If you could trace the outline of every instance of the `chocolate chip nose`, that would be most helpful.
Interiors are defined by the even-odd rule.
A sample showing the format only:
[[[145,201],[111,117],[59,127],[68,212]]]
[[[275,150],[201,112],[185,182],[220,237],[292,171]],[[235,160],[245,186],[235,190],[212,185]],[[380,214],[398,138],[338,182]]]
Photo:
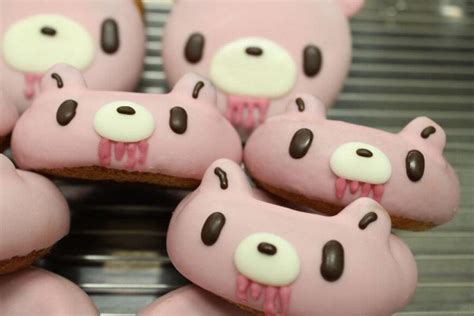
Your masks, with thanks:
[[[247,49],[246,47],[246,52],[248,55],[255,56],[261,56],[263,54],[263,50],[261,48],[257,47],[248,47]]]
[[[362,148],[361,148],[356,151],[356,152],[358,156],[362,157],[369,158],[373,156],[373,154],[370,150]]]
[[[259,244],[257,249],[260,253],[271,256],[275,255],[277,252],[277,248],[273,245],[269,243],[263,242]]]
[[[136,112],[132,107],[128,106],[122,106],[116,109],[119,114],[128,115],[134,115]]]
[[[40,30],[43,35],[50,36],[54,36],[58,33],[57,32],[54,28],[50,27],[46,27],[48,26],[41,28],[41,30]]]

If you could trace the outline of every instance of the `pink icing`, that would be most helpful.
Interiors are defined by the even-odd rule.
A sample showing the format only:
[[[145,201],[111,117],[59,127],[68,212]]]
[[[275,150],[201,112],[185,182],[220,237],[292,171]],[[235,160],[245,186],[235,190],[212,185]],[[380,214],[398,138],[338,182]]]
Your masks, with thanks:
[[[320,101],[309,95],[300,95],[305,104],[305,110],[300,112],[294,99],[288,106],[287,113],[269,119],[255,131],[246,143],[244,158],[247,169],[256,181],[289,193],[303,196],[311,201],[322,202],[343,207],[348,205],[360,197],[370,197],[378,201],[393,216],[437,225],[448,222],[457,212],[460,196],[459,182],[455,171],[442,154],[446,143],[446,134],[441,126],[427,117],[417,117],[397,134],[340,121],[326,119],[324,107]],[[338,148],[353,141],[375,147],[385,155],[391,166],[391,173],[388,179],[382,184],[365,183],[361,181],[348,181],[335,173],[331,166],[331,158]],[[309,129],[315,137],[305,156],[300,159],[295,159],[289,155],[290,144],[295,133],[301,129]],[[424,157],[424,171],[420,181],[412,181],[407,174],[406,160],[408,153],[413,150],[418,150]],[[436,132],[424,138],[421,133],[428,127],[434,127]],[[367,173],[374,171],[365,165]],[[347,152],[347,159],[351,158]]]
[[[1,300],[0,309],[0,315],[24,315],[47,316],[99,316],[99,312],[89,297],[77,286],[64,278],[47,271],[35,268],[31,268],[25,270],[0,277],[0,296]]]
[[[398,238],[391,234],[391,221],[386,211],[372,199],[364,198],[356,200],[336,216],[329,217],[297,211],[258,200],[249,185],[248,180],[240,166],[228,160],[222,159],[213,163],[208,169],[199,188],[186,198],[173,213],[167,236],[167,249],[172,262],[179,272],[196,285],[230,301],[272,315],[289,315],[294,316],[317,315],[345,316],[350,315],[379,316],[389,316],[402,309],[408,304],[415,291],[417,279],[416,263],[408,247]],[[282,283],[264,284],[256,282],[237,268],[235,262],[236,250],[248,236],[268,232],[285,240],[294,247],[300,262],[299,275],[289,284]],[[343,245],[345,261],[342,275],[337,280],[330,282],[324,279],[320,271],[323,247],[329,240],[337,240]],[[215,243],[207,246],[201,238],[204,222],[217,210],[225,216],[225,223]],[[377,214],[377,219],[362,230],[359,226],[361,220],[370,212]],[[225,190],[221,189],[221,182],[214,172],[217,167],[226,173],[228,186]],[[259,266],[259,273],[275,268]],[[257,258],[251,259],[254,265],[263,262]],[[266,258],[269,265],[277,259]],[[284,284],[279,287],[273,284]],[[288,272],[292,268],[287,265]]]
[[[255,125],[256,120],[258,120],[258,125],[264,122],[266,118],[267,112],[271,101],[266,98],[256,98],[237,96],[233,96],[228,96],[228,101],[227,110],[225,114],[226,117],[234,126],[238,127],[243,126],[248,129],[253,129]],[[255,116],[255,110],[257,110],[259,114],[256,118]],[[245,110],[246,118],[244,122],[244,112]]]
[[[371,191],[373,194],[373,199],[380,203],[382,200],[384,192],[384,185],[375,185],[368,183],[364,183],[356,181],[351,181],[338,177],[335,181],[336,193],[336,198],[339,200],[343,199],[347,187],[351,188],[350,189],[350,193],[353,195],[357,194],[360,190],[360,197],[369,197]]]
[[[0,39],[12,24],[32,16],[42,14],[62,15],[79,23],[87,30],[97,44],[93,61],[83,72],[89,86],[93,89],[127,91],[133,91],[140,79],[143,67],[143,60],[145,53],[145,35],[142,16],[136,5],[134,0],[126,0],[76,1],[74,10],[71,10],[71,3],[54,0],[31,1],[23,0],[2,0],[2,18],[0,22]],[[21,113],[30,105],[33,99],[37,94],[35,89],[38,75],[34,74],[25,74],[13,68],[0,57],[0,72],[4,79],[0,88],[4,92],[6,100],[16,106]],[[100,48],[101,38],[101,26],[106,18],[113,18],[118,24],[120,32],[120,48],[115,54],[107,54]],[[116,75],[109,75],[116,72],[119,65],[127,65],[127,71],[123,71]]]
[[[281,315],[285,315],[287,312],[290,304],[291,294],[291,287],[275,287],[262,285],[253,281],[242,275],[237,276],[236,294],[236,298],[243,303],[247,303],[247,299],[250,294],[253,300],[258,301],[263,294],[264,298],[263,305],[263,310],[266,316]]]
[[[192,71],[209,78],[212,61],[216,54],[223,46],[250,36],[271,40],[287,51],[294,61],[298,72],[296,80],[289,92],[270,101],[268,95],[258,95],[259,98],[267,99],[269,104],[261,107],[261,115],[253,121],[243,119],[241,113],[245,107],[242,102],[227,96],[233,91],[219,91],[219,108],[230,117],[236,126],[253,129],[268,116],[272,116],[283,112],[293,93],[303,92],[310,93],[321,97],[329,108],[332,105],[348,73],[351,59],[351,37],[348,19],[360,10],[364,2],[363,0],[344,1],[340,0],[328,1],[316,0],[253,1],[249,10],[249,1],[242,0],[232,1],[213,0],[209,1],[185,1],[176,2],[167,21],[163,42],[163,57],[166,76],[171,84],[175,84],[185,73]],[[303,49],[310,44],[318,46],[322,53],[323,64],[319,73],[313,77],[305,76],[303,69]],[[190,63],[184,57],[185,44],[190,36],[198,31],[205,37],[205,53],[198,63]],[[273,84],[271,80],[263,84],[270,86]]]
[[[30,73],[26,73],[24,74],[25,78],[25,85],[24,94],[26,99],[30,101],[34,98],[36,94],[36,90],[39,86],[42,76],[41,74]]]
[[[6,223],[0,230],[0,261],[6,260],[16,256],[25,256],[36,250],[41,250],[50,247],[69,232],[69,211],[67,203],[61,193],[50,181],[43,177],[26,171],[16,170],[12,162],[4,156],[0,154],[0,177],[2,185],[0,187],[0,217],[2,223]],[[28,198],[24,199],[26,194]]]
[[[5,99],[4,93],[0,93],[0,144],[1,142],[1,138],[8,135],[12,130],[15,123],[18,118],[18,112],[16,108]],[[0,75],[0,85],[2,80]]]
[[[215,107],[215,90],[211,84],[202,77],[192,74],[187,75],[175,87],[171,93],[162,95],[87,90],[84,80],[78,71],[66,65],[57,65],[43,77],[41,92],[27,111],[22,115],[15,128],[12,138],[12,151],[17,162],[23,169],[52,169],[77,167],[100,166],[118,170],[148,172],[190,179],[201,179],[207,167],[215,160],[224,157],[240,163],[242,156],[242,146],[239,136],[232,126]],[[152,115],[156,127],[151,136],[135,143],[124,143],[111,141],[100,136],[94,128],[95,114],[106,105],[115,101],[128,102],[141,105]],[[184,134],[175,133],[170,126],[170,110],[178,105],[187,112],[187,128]],[[57,122],[57,112],[60,106],[66,100],[75,100],[78,104],[74,117],[65,127]],[[61,76],[65,86],[58,90],[56,83],[49,74],[53,72]],[[201,81],[205,84],[196,100],[193,95],[196,84]]]

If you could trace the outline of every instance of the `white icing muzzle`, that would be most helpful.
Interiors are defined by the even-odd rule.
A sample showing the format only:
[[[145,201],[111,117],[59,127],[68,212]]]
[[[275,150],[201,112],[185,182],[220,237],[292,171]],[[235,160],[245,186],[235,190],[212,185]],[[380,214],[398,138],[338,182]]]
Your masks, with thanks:
[[[153,115],[144,107],[138,104],[128,101],[115,101],[107,104],[101,107],[97,112],[95,116],[94,125],[95,131],[103,138],[116,142],[130,143],[139,142],[145,140],[151,136],[155,129],[155,121]]]
[[[234,261],[237,269],[242,275],[251,280],[260,284],[277,287],[286,286],[295,281],[300,272],[300,259],[294,247],[287,241],[275,235],[267,233],[257,233],[250,236],[241,241],[236,250],[234,256]]]
[[[70,19],[60,15],[35,15],[19,21],[9,27],[5,32],[2,45],[4,58],[7,64],[18,71],[29,74],[41,74],[57,63],[65,63],[81,70],[86,68],[92,63],[95,53],[95,47],[93,38],[85,28],[76,22]]]
[[[297,67],[295,61],[286,50],[274,42],[264,38],[252,37],[248,37],[232,42],[226,45],[216,52],[212,60],[210,70],[210,75],[211,79],[215,85],[229,95],[256,97],[277,98],[285,95],[292,89],[296,81],[297,75]]]
[[[375,185],[384,184],[390,179],[392,173],[392,169],[390,161],[386,155],[382,151],[375,147],[368,144],[357,142],[350,142],[342,145],[335,150],[330,159],[330,166],[333,172],[339,177],[351,181],[356,181]]]

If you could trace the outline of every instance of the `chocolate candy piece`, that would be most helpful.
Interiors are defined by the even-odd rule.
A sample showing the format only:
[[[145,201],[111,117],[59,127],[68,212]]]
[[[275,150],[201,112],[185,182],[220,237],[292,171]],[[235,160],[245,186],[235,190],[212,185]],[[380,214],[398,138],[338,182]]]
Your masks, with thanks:
[[[322,66],[322,54],[319,48],[313,45],[308,45],[304,50],[303,56],[304,66],[303,64],[304,73],[309,77],[313,77],[317,75],[320,71]]]
[[[119,50],[120,44],[119,27],[117,23],[114,19],[106,19],[102,25],[101,42],[101,46],[104,52],[108,54],[114,54]]]
[[[170,110],[170,117],[169,124],[171,129],[177,134],[183,134],[186,132],[187,128],[188,116],[186,111],[181,107],[175,107]]]
[[[200,33],[193,33],[189,38],[186,44],[185,49],[185,57],[187,61],[193,64],[195,64],[202,60],[205,44],[205,40],[204,36]]]
[[[322,262],[320,269],[322,277],[329,282],[333,282],[337,280],[342,276],[344,269],[344,249],[341,243],[335,240],[333,240],[326,243],[323,249]]]
[[[208,246],[212,246],[216,243],[225,224],[226,219],[224,215],[219,212],[215,212],[208,217],[205,222],[202,228],[201,234],[201,238],[204,244]]]
[[[413,182],[418,182],[423,177],[425,168],[425,161],[424,156],[420,151],[416,150],[412,150],[407,154],[406,161],[406,170],[408,178]]]
[[[297,131],[292,138],[289,150],[290,156],[295,159],[301,159],[306,155],[312,144],[313,139],[313,135],[312,131],[306,128],[304,128]]]
[[[367,214],[360,220],[359,224],[359,228],[362,230],[365,230],[371,223],[375,222],[378,218],[377,214],[373,212],[371,212]]]
[[[60,106],[57,111],[56,116],[57,122],[62,126],[67,126],[74,118],[76,114],[76,111],[78,104],[76,101],[72,100],[65,100]]]

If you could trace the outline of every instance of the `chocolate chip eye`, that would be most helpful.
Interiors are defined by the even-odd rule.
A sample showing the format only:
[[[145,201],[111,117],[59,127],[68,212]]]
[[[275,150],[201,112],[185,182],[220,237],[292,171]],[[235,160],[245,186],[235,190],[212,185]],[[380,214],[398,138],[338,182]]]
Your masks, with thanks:
[[[185,48],[185,56],[186,60],[192,64],[195,64],[202,60],[205,44],[205,40],[204,36],[200,33],[193,33],[188,39]]]
[[[370,224],[378,220],[378,216],[375,212],[371,212],[367,214],[360,220],[359,224],[359,228],[362,230],[365,230]]]
[[[431,135],[436,133],[436,128],[433,126],[429,126],[424,129],[423,130],[421,134],[422,138],[426,139],[430,137]]]
[[[341,243],[335,240],[333,240],[326,243],[323,249],[322,261],[320,269],[321,274],[325,280],[329,282],[333,282],[337,280],[342,276],[344,269],[344,249]]]
[[[312,131],[306,128],[304,128],[297,131],[292,138],[289,150],[290,156],[295,159],[301,159],[306,155],[310,148],[312,144],[313,139],[313,135]]]
[[[186,111],[181,107],[175,107],[170,110],[170,118],[169,123],[171,130],[177,134],[183,134],[186,132],[187,128],[188,116]]]
[[[304,73],[310,78],[315,76],[320,72],[322,65],[322,54],[321,50],[317,47],[313,45],[309,45],[305,47],[303,54],[303,63]]]
[[[226,220],[225,215],[219,212],[215,212],[208,217],[205,222],[202,228],[201,234],[201,238],[204,244],[208,246],[212,246],[216,243],[225,224]]]
[[[420,151],[416,150],[412,150],[407,154],[406,161],[406,170],[408,178],[413,182],[417,182],[422,179],[425,169],[425,161],[424,156]]]
[[[120,44],[119,27],[117,22],[113,19],[107,19],[102,23],[101,38],[101,46],[103,51],[108,54],[114,54],[119,50]]]
[[[65,100],[59,107],[56,114],[56,118],[59,125],[63,126],[67,126],[74,118],[76,114],[76,111],[78,104],[76,101],[72,100]]]

